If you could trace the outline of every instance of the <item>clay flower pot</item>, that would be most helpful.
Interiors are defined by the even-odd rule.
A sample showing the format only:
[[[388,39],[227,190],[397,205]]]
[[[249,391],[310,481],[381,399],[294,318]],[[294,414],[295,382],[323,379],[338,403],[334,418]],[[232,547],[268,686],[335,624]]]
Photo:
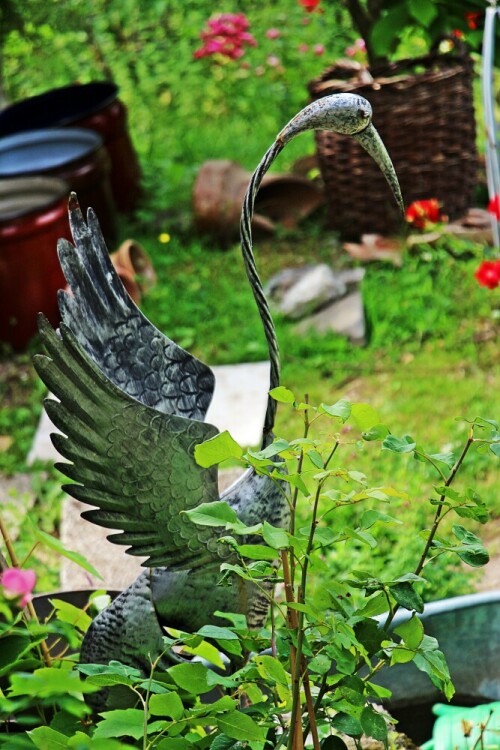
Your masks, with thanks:
[[[111,241],[116,237],[116,220],[115,207],[109,180],[110,162],[101,137],[91,130],[78,129],[53,128],[23,132],[0,139],[0,178],[7,179],[38,175],[57,177],[66,181],[70,189],[76,191],[83,211],[92,206],[99,218],[104,235]]]
[[[141,194],[141,169],[128,131],[127,120],[127,109],[118,97],[118,86],[112,82],[106,81],[97,81],[84,84],[76,84],[54,89],[12,104],[0,113],[0,137],[35,129],[67,126],[85,128],[100,133],[111,162],[110,182],[117,209],[126,213],[135,209]]]
[[[57,291],[66,284],[58,259],[56,247],[59,237],[71,238],[67,215],[68,185],[60,179],[45,177],[28,177],[5,180],[0,179],[0,340],[9,343],[16,349],[22,349],[37,331],[36,316],[42,310],[54,326],[58,324]]]

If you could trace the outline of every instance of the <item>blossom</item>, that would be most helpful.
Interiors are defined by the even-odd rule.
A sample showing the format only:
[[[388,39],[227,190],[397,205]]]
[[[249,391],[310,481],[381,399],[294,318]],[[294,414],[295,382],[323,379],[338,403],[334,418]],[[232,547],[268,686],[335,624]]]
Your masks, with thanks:
[[[318,7],[320,3],[320,0],[298,0],[299,3],[306,12],[310,13],[321,10]]]
[[[276,67],[280,65],[280,58],[275,55],[269,55],[267,59],[267,61],[268,65],[272,67]]]
[[[488,212],[492,213],[499,222],[500,220],[500,195],[496,195],[490,200],[487,208]]]
[[[465,18],[469,29],[474,30],[478,29],[478,22],[482,14],[481,11],[476,11],[474,12],[465,12]]]
[[[474,275],[480,285],[488,288],[489,289],[494,289],[500,285],[500,259],[492,261],[483,261],[475,272]]]
[[[298,46],[297,48],[299,52],[303,53],[307,53],[309,49],[308,45],[304,43],[303,43],[299,45]]]
[[[269,39],[273,40],[278,38],[281,36],[281,32],[278,29],[274,28],[269,28],[266,32],[265,36]]]
[[[407,222],[417,229],[424,229],[430,224],[445,220],[446,218],[441,212],[441,206],[437,199],[433,198],[431,199],[414,201],[406,210],[405,217]]]
[[[363,38],[357,38],[353,44],[345,49],[345,54],[350,57],[354,57],[358,52],[362,53],[366,53],[366,44]]]
[[[315,55],[320,56],[324,54],[325,50],[325,48],[323,44],[317,44],[313,47],[313,51]]]
[[[203,45],[192,54],[195,59],[199,59],[218,54],[233,60],[239,59],[244,53],[246,45],[251,46],[257,46],[255,38],[248,32],[249,23],[245,15],[241,13],[236,14],[224,13],[211,18],[200,35]]]
[[[24,607],[32,599],[31,595],[36,582],[36,573],[31,569],[22,569],[13,567],[5,570],[1,575],[0,582],[3,587],[5,597],[11,599],[16,599],[20,597],[19,606]]]

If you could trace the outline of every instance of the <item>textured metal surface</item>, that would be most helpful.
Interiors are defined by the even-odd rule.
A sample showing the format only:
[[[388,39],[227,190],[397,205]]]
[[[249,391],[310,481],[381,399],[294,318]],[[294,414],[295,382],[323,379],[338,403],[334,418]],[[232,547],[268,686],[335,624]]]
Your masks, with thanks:
[[[73,195],[70,204],[70,219],[75,246],[63,240],[59,245],[60,260],[71,292],[59,295],[63,323],[58,333],[41,317],[40,331],[48,354],[35,356],[35,366],[40,376],[58,400],[48,399],[44,405],[53,423],[64,434],[51,437],[56,448],[69,463],[56,464],[61,472],[76,482],[64,487],[71,496],[97,507],[82,514],[95,524],[122,532],[109,536],[110,541],[128,546],[131,554],[148,556],[149,572],[144,572],[93,623],[85,639],[81,659],[88,662],[106,662],[113,658],[147,669],[162,649],[161,634],[164,623],[189,631],[216,620],[215,610],[245,612],[250,626],[258,627],[264,623],[268,607],[265,593],[237,578],[228,588],[218,587],[220,561],[231,554],[229,546],[218,543],[225,530],[221,527],[197,527],[188,520],[183,511],[218,498],[216,468],[202,469],[194,459],[194,446],[216,434],[216,428],[203,422],[213,391],[213,375],[209,369],[154,328],[128,298],[111,263],[96,218],[90,209],[86,225]],[[241,223],[242,255],[263,325],[271,362],[270,388],[279,385],[279,352],[272,319],[255,264],[252,248],[251,223],[256,193],[267,170],[290,138],[311,127],[336,127],[354,133],[364,132],[370,152],[388,175],[393,171],[388,155],[371,130],[369,105],[358,97],[331,97],[308,107],[280,132],[253,174],[244,201]],[[288,526],[289,506],[279,485],[251,469],[221,496],[247,525],[267,521],[275,526]],[[262,445],[272,442],[276,402],[269,396]]]

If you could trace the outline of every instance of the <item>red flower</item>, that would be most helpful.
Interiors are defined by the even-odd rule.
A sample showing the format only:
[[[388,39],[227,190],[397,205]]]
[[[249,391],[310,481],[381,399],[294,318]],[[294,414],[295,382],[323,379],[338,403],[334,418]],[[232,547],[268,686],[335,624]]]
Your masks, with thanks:
[[[490,213],[494,214],[495,218],[500,222],[500,195],[495,195],[489,202],[487,209]]]
[[[478,21],[482,15],[482,11],[478,11],[474,12],[466,12],[465,17],[468,27],[472,30],[476,30],[478,27]]]
[[[319,7],[320,0],[298,0],[300,5],[301,5],[306,12],[311,13],[317,10],[319,10],[318,5]]]
[[[405,215],[407,222],[417,229],[424,229],[430,224],[445,220],[447,218],[442,214],[440,204],[438,200],[434,198],[432,199],[414,201],[407,209]]]
[[[483,261],[475,272],[474,275],[480,285],[488,288],[489,289],[493,289],[499,286],[500,282],[500,258],[499,260],[489,261]]]

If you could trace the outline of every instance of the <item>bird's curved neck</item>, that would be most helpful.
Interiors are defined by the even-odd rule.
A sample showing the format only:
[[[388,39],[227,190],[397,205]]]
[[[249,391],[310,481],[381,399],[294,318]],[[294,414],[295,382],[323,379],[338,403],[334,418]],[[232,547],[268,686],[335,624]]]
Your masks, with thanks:
[[[243,203],[240,226],[242,255],[246,272],[262,322],[267,343],[270,361],[270,390],[278,386],[280,382],[280,360],[279,349],[273,320],[256,267],[252,246],[252,235],[251,224],[254,211],[255,198],[265,174],[284,146],[282,140],[278,138],[268,150],[253,173]],[[272,398],[268,397],[264,428],[264,443],[273,430],[277,404]]]

